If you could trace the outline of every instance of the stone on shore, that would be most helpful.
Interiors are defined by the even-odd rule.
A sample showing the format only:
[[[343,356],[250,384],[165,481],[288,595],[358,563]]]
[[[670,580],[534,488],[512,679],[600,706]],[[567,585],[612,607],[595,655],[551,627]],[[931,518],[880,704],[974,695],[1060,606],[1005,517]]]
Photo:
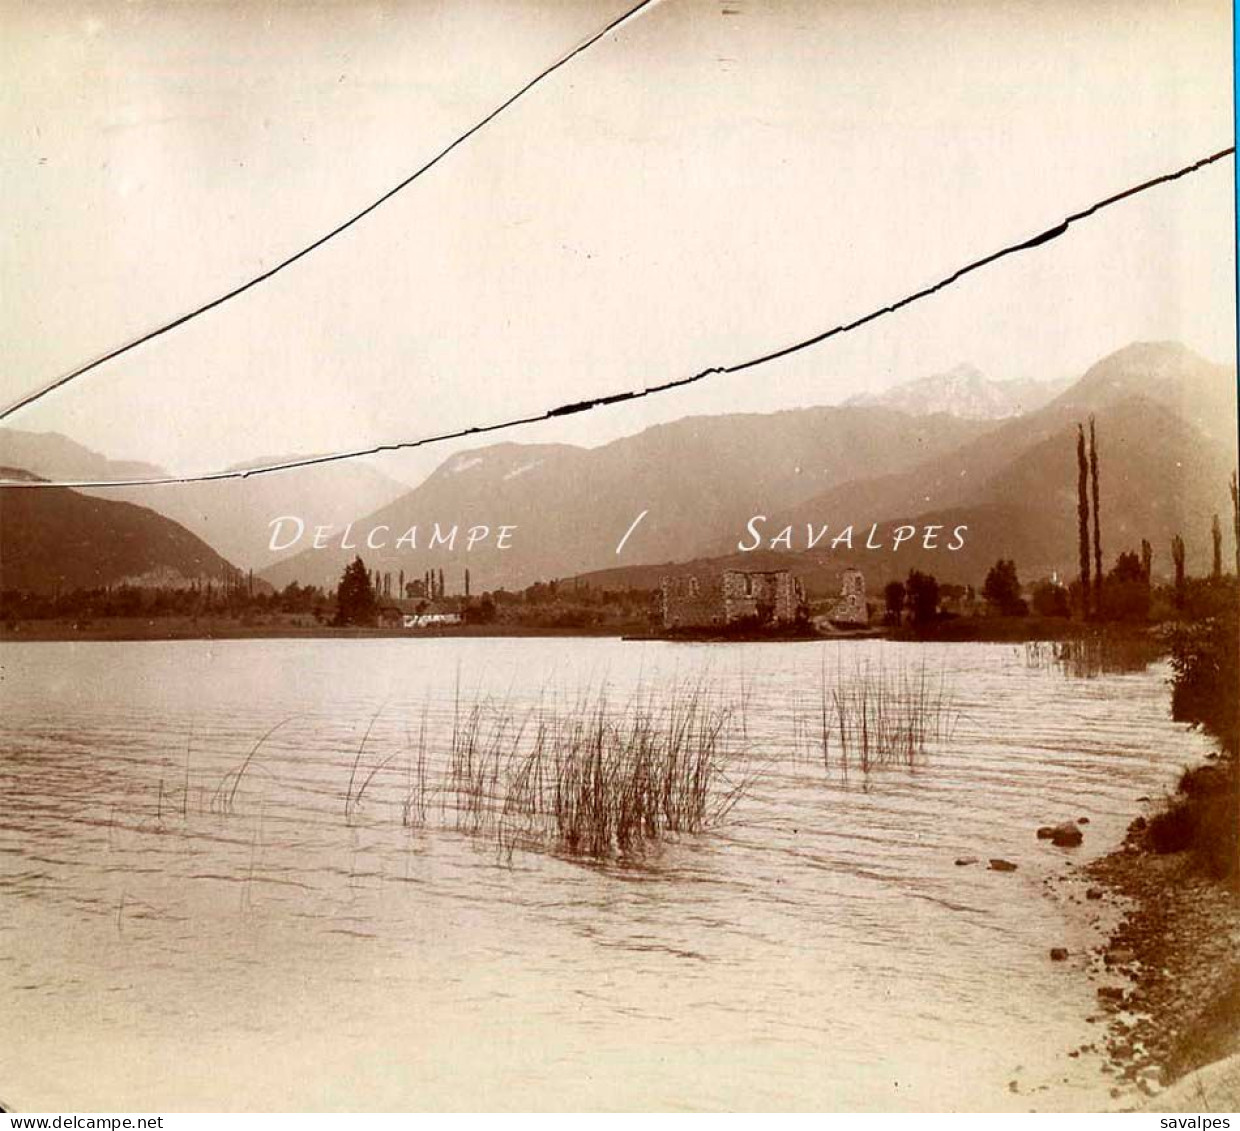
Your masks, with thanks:
[[[1053,826],[1042,826],[1037,829],[1036,835],[1039,840],[1051,840],[1054,845],[1062,847],[1075,847],[1083,842],[1083,833],[1078,823],[1068,822],[1063,822]],[[1083,823],[1088,823],[1088,819],[1083,819]]]
[[[999,858],[990,858],[988,865],[990,870],[1001,872],[1012,872],[1017,870],[1017,865],[1009,861]]]
[[[1052,844],[1058,847],[1075,847],[1080,845],[1084,838],[1082,831],[1077,825],[1070,823],[1064,823],[1054,827],[1050,837]]]

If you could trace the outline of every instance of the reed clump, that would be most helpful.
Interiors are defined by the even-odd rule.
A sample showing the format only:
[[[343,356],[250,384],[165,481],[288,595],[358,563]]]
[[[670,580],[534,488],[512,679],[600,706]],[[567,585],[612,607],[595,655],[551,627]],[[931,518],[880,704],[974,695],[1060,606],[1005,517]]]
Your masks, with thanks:
[[[897,766],[912,768],[932,744],[950,742],[960,717],[945,671],[930,672],[924,663],[916,666],[901,664],[893,668],[860,661],[850,673],[838,668],[831,679],[823,664],[818,719],[819,738],[824,766],[829,766],[833,743],[838,764],[845,773],[855,763],[864,773],[878,767]]]
[[[579,693],[574,701],[548,702],[546,693],[536,705],[516,706],[505,696],[482,696],[464,703],[459,688],[450,714],[431,715],[431,705],[424,706],[419,726],[405,725],[405,784],[395,799],[382,774],[398,766],[401,750],[367,753],[386,744],[379,723],[386,704],[371,715],[349,757],[343,809],[347,821],[360,817],[373,793],[399,804],[403,824],[412,829],[435,824],[494,841],[503,854],[526,848],[600,860],[635,855],[664,838],[701,833],[723,820],[756,780],[747,746],[744,701],[729,702],[704,682],[643,691],[615,705],[604,691]],[[292,718],[288,718],[263,733],[217,786],[212,808],[232,814],[239,790],[266,742]]]
[[[700,833],[724,819],[754,781],[743,740],[743,722],[736,708],[716,701],[701,685],[665,692],[658,700],[647,694],[614,708],[604,693],[583,697],[566,710],[542,705],[518,713],[503,700],[483,699],[453,711],[446,768],[437,784],[423,766],[412,782],[404,806],[406,824],[427,813],[429,793],[437,793],[445,822],[471,835],[493,838],[508,855],[518,848],[549,848],[569,855],[599,859],[630,856],[667,837]]]

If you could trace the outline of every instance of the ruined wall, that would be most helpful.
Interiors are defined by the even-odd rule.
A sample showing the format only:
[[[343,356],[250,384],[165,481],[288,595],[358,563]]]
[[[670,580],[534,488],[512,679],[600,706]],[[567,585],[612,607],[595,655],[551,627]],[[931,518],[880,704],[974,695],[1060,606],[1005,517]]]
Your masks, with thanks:
[[[702,578],[695,575],[664,577],[661,583],[662,624],[666,629],[691,627],[722,626],[725,622],[724,603],[721,582],[716,578]]]
[[[774,623],[792,623],[804,601],[802,584],[788,571],[756,571],[726,570],[712,578],[691,575],[663,578],[661,584],[661,604],[664,629],[721,626],[748,619],[759,619],[765,612]]]
[[[833,622],[861,626],[868,625],[869,619],[864,575],[857,569],[846,569],[842,576],[840,597],[831,607],[827,618]]]
[[[726,570],[723,575],[722,585],[726,619],[728,623],[747,618],[758,618],[767,610],[775,623],[790,623],[796,619],[798,609],[804,599],[800,583],[789,571],[752,571]]]

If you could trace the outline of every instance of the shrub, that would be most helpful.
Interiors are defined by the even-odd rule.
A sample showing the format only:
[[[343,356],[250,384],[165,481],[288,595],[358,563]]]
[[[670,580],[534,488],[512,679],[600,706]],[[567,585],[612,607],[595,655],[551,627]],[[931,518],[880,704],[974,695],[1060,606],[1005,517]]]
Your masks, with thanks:
[[[1168,798],[1164,808],[1151,817],[1147,826],[1147,834],[1150,846],[1158,854],[1168,854],[1187,850],[1193,844],[1196,822],[1192,802]]]
[[[1012,616],[1026,615],[1029,607],[1022,599],[1020,593],[1021,587],[1014,561],[1001,559],[988,572],[982,591],[982,595],[989,605],[1003,615]]]
[[[1240,744],[1240,691],[1240,637],[1234,615],[1178,627],[1171,632],[1172,698],[1172,718],[1200,727],[1219,739],[1224,749],[1234,754]]]
[[[1213,877],[1240,880],[1240,773],[1238,699],[1240,692],[1240,645],[1234,601],[1222,616],[1176,627],[1170,634],[1173,718],[1197,726],[1218,739],[1222,747],[1220,762],[1187,770],[1181,777],[1176,795],[1150,820],[1149,844],[1156,852],[1192,851],[1198,864]]]
[[[1035,611],[1039,616],[1048,617],[1069,617],[1070,611],[1068,592],[1065,587],[1048,581],[1040,583],[1035,587],[1033,594],[1033,606]]]
[[[910,610],[913,624],[918,628],[930,625],[936,618],[938,611],[939,588],[937,580],[932,576],[914,570],[909,573],[905,588],[905,603]]]

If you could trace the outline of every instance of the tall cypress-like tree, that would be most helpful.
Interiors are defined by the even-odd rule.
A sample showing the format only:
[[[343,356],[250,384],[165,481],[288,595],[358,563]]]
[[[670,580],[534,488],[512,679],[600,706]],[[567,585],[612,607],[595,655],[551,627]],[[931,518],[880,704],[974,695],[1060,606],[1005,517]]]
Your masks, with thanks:
[[[1078,469],[1078,541],[1082,610],[1082,614],[1088,618],[1090,610],[1091,586],[1091,576],[1089,530],[1088,469],[1083,425],[1078,423],[1077,457]]]
[[[1240,483],[1238,483],[1237,472],[1233,470],[1230,481],[1230,491],[1233,507],[1233,532],[1236,563],[1236,577],[1240,580]]]
[[[1177,609],[1183,609],[1185,602],[1185,545],[1181,536],[1177,533],[1172,540],[1172,554],[1175,572],[1175,604]]]
[[[1099,477],[1099,463],[1096,434],[1095,419],[1091,413],[1089,420],[1090,432],[1090,451],[1089,455],[1092,497],[1093,519],[1094,591],[1094,614],[1100,616],[1102,612],[1103,564],[1100,532]]]
[[[1152,546],[1148,540],[1142,538],[1141,545],[1141,555],[1142,567],[1147,585],[1151,582],[1152,566]]]
[[[1212,567],[1212,578],[1216,581],[1220,580],[1222,575],[1222,531],[1219,516],[1216,512],[1212,519],[1212,527],[1211,531],[1213,552]]]

